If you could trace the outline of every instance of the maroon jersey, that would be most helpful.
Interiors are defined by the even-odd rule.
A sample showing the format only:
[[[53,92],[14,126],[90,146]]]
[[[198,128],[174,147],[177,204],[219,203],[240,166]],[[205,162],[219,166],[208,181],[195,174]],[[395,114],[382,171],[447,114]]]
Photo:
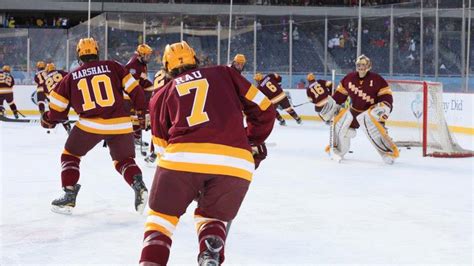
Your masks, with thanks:
[[[13,93],[13,86],[15,85],[15,81],[12,75],[8,72],[6,72],[0,71],[0,94],[8,94]]]
[[[309,101],[315,104],[315,108],[316,112],[319,112],[326,103],[328,98],[327,97],[331,95],[332,87],[332,83],[333,82],[319,79],[315,81],[314,81],[308,85],[306,89],[306,93],[309,99]]]
[[[34,79],[35,84],[36,82],[37,88],[37,92],[40,93],[44,93],[44,85],[47,75],[47,74],[45,70],[41,70],[37,72],[36,73]]]
[[[150,105],[150,115],[152,126],[153,141],[159,158],[159,166],[166,169],[200,173],[229,175],[251,180],[254,169],[254,161],[252,156],[250,143],[261,144],[268,137],[272,130],[275,118],[275,109],[266,96],[236,71],[226,66],[215,66],[211,67],[189,70],[181,74],[168,83],[153,96]],[[243,127],[244,111],[247,124],[247,128]]]
[[[101,134],[124,134],[132,132],[132,124],[130,116],[125,110],[123,96],[124,92],[128,94],[132,100],[134,107],[138,110],[144,111],[145,105],[144,94],[138,83],[128,71],[121,65],[114,61],[92,61],[84,64],[65,76],[58,86],[50,93],[50,102],[49,106],[51,111],[49,118],[53,121],[59,121],[67,119],[69,108],[72,107],[79,116],[79,120],[75,125],[85,131],[90,133]]]
[[[44,85],[44,93],[48,98],[49,96],[49,94],[60,82],[68,73],[64,71],[60,70],[55,70],[48,73],[45,78]]]
[[[349,96],[351,100],[351,109],[357,114],[365,111],[375,104],[381,102],[385,102],[391,109],[393,104],[392,92],[386,80],[378,74],[369,71],[364,78],[359,78],[358,73],[354,72],[347,74],[341,81],[333,97],[337,104],[343,104]]]
[[[148,79],[147,65],[139,60],[137,55],[135,54],[127,63],[125,67],[126,67],[136,80],[138,80],[141,87],[142,88],[146,91],[153,91],[153,86],[152,82]]]
[[[171,79],[166,73],[164,70],[160,70],[155,74],[154,79],[153,91],[155,92],[159,90],[165,86]]]
[[[286,95],[280,85],[281,79],[279,75],[275,73],[272,73],[265,76],[258,85],[258,89],[264,93],[270,100],[273,104],[277,104],[286,97]]]

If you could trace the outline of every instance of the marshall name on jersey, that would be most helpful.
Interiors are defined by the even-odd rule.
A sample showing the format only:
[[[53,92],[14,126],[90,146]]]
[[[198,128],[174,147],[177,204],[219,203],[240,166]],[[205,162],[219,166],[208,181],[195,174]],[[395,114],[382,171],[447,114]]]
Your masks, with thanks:
[[[50,93],[50,119],[54,121],[59,121],[67,119],[68,110],[71,106],[79,116],[79,120],[75,125],[85,131],[90,133],[101,134],[124,134],[132,132],[132,123],[129,115],[124,108],[123,97],[124,92],[129,95],[137,110],[145,110],[145,100],[143,92],[139,87],[138,83],[128,71],[121,65],[114,61],[92,61],[84,64],[64,77],[60,84]]]

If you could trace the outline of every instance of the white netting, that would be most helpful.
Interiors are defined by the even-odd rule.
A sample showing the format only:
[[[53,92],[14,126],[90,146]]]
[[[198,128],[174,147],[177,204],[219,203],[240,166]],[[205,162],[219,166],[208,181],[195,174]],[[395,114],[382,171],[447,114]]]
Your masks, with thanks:
[[[391,80],[389,83],[393,91],[397,92],[394,96],[394,113],[390,118],[401,121],[408,121],[400,124],[409,128],[393,138],[399,146],[422,146],[428,155],[448,157],[452,157],[465,156],[473,153],[472,151],[466,150],[459,146],[451,133],[447,123],[443,107],[443,88],[442,83],[434,82],[410,81],[401,81]],[[424,129],[426,132],[426,141],[423,140],[423,135]],[[424,87],[426,85],[427,91],[426,97],[424,97]],[[423,121],[426,114],[427,120]],[[424,103],[425,99],[427,100],[427,104]]]

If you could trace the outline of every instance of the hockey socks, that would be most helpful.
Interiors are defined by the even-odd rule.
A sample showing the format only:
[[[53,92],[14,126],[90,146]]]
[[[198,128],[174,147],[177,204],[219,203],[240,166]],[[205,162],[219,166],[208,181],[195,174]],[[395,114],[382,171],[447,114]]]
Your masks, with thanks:
[[[78,183],[78,182],[80,175],[80,157],[77,157],[71,154],[66,151],[65,150],[61,156],[61,165],[62,169],[61,174],[62,187],[73,186]]]
[[[134,159],[132,158],[128,158],[120,161],[114,161],[116,170],[123,176],[125,180],[130,186],[133,184],[134,180],[134,176],[139,175],[143,174],[142,173],[140,169],[136,164]]]

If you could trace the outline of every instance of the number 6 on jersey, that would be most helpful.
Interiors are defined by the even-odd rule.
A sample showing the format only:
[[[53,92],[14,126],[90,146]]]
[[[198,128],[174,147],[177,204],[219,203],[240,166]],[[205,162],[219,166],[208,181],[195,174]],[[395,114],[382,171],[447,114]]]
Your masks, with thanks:
[[[184,96],[189,94],[192,89],[196,89],[196,91],[192,108],[191,114],[186,118],[188,123],[189,127],[196,125],[209,121],[208,113],[204,111],[205,101],[206,103],[207,94],[209,86],[207,79],[198,79],[200,80],[195,80],[181,84],[175,86],[177,90],[179,96]]]

